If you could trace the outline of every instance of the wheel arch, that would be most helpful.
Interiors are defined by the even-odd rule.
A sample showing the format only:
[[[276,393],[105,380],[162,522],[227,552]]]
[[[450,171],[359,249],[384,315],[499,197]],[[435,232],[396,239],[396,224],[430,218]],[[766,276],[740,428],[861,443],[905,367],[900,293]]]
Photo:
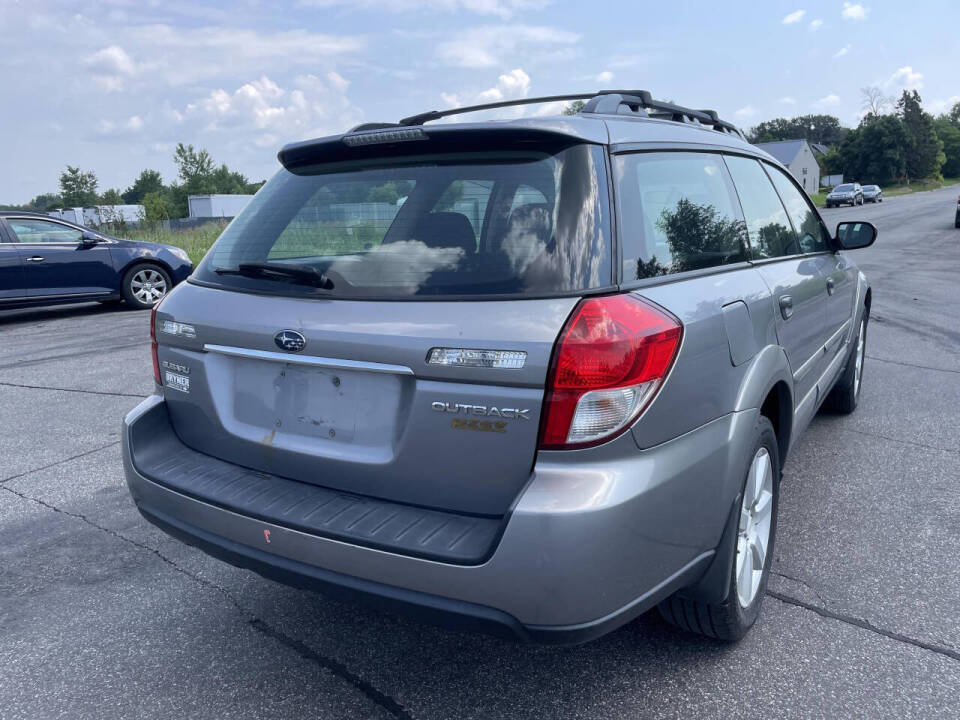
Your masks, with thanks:
[[[735,411],[758,408],[773,424],[777,437],[781,468],[784,463],[791,445],[793,426],[794,405],[793,398],[793,376],[783,348],[777,345],[770,345],[763,349],[751,362],[751,366],[744,376],[738,393]]]
[[[143,265],[155,265],[160,267],[166,272],[172,283],[174,275],[173,270],[169,264],[163,260],[155,257],[141,257],[132,258],[120,269],[121,280],[132,268]]]

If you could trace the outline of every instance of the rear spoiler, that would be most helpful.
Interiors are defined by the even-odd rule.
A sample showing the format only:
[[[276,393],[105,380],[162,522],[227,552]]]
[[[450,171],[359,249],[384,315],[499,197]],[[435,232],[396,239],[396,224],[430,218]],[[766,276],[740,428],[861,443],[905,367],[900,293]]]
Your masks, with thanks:
[[[359,160],[460,152],[480,152],[492,150],[535,150],[558,149],[576,143],[604,144],[608,140],[604,124],[587,121],[546,120],[538,118],[534,123],[526,124],[522,121],[440,125],[427,128],[419,126],[410,127],[362,125],[348,133],[290,144],[280,150],[277,157],[281,164],[288,170],[315,165]]]

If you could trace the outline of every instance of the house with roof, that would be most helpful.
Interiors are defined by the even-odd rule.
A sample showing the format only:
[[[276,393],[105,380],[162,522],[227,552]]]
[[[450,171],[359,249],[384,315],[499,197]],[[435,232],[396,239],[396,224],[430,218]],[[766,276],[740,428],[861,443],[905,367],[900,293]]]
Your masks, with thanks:
[[[754,145],[770,154],[786,167],[809,195],[818,192],[820,180],[820,169],[814,152],[806,139],[760,143]]]

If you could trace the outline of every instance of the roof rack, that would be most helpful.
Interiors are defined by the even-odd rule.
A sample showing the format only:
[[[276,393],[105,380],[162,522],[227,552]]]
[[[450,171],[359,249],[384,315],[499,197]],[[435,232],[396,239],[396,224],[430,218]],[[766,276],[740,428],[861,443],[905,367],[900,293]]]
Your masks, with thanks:
[[[745,139],[741,130],[731,123],[721,120],[715,110],[693,109],[663,101],[655,100],[648,90],[603,90],[595,92],[536,97],[424,112],[401,119],[398,123],[367,123],[354,128],[349,132],[356,132],[397,127],[422,125],[427,122],[455,115],[507,107],[565,101],[582,100],[586,101],[581,114],[604,114],[640,116],[712,127],[715,131],[724,132]]]

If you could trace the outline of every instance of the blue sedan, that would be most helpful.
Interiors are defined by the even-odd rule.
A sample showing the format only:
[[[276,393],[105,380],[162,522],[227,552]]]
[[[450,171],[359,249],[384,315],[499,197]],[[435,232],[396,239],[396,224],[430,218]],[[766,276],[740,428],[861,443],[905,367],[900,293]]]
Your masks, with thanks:
[[[69,222],[34,213],[0,211],[0,309],[38,305],[100,301],[124,300],[130,307],[142,309],[153,307],[177,284],[189,276],[193,268],[187,253],[179,248],[161,244],[118,239]]]

